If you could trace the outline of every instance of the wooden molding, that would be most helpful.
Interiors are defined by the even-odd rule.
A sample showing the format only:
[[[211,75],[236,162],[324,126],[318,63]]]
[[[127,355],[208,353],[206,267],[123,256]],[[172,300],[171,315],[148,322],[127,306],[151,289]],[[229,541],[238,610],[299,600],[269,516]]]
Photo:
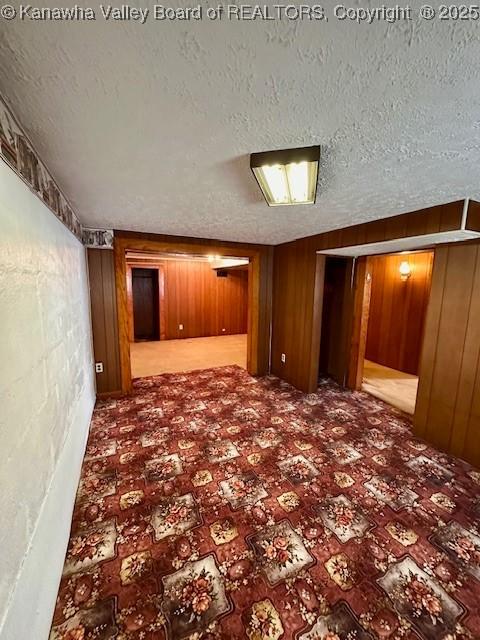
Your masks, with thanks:
[[[115,231],[114,238],[115,276],[117,299],[121,384],[123,393],[127,394],[132,392],[130,353],[129,293],[127,289],[127,274],[126,251],[145,251],[153,253],[180,253],[202,255],[214,254],[223,257],[244,257],[249,259],[248,308],[247,369],[251,375],[265,375],[269,370],[270,320],[272,286],[270,281],[272,276],[272,248],[268,246],[169,236],[123,232]]]
[[[96,396],[98,400],[103,400],[111,398],[118,398],[123,396],[124,394],[122,390],[116,390],[118,391],[114,391],[97,393]]]
[[[370,259],[367,257],[361,257],[356,262],[354,278],[353,305],[353,310],[351,322],[351,336],[350,351],[347,374],[347,387],[353,390],[360,390],[362,385],[364,362],[367,334],[371,289],[371,278]]]
[[[133,296],[132,273],[132,268],[142,268],[156,270],[157,272],[159,310],[159,332],[160,340],[165,340],[165,326],[166,322],[165,317],[165,294],[164,296],[165,288],[164,283],[165,277],[164,270],[164,264],[160,262],[131,262],[126,260],[127,297],[128,317],[129,341],[134,342],[135,338],[134,331]]]

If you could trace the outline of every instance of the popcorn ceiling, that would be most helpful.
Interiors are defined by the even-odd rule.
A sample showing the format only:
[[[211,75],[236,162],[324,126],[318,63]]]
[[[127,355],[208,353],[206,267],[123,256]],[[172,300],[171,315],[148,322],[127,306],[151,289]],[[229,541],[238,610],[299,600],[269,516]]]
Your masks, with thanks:
[[[476,24],[432,21],[360,24],[349,21],[201,21],[184,22],[108,23],[11,22],[4,24],[0,49],[0,85],[40,155],[86,227],[130,230],[275,244],[308,235],[467,197],[480,199],[480,86]],[[249,168],[250,152],[317,144],[323,145],[317,204],[310,206],[267,208]]]

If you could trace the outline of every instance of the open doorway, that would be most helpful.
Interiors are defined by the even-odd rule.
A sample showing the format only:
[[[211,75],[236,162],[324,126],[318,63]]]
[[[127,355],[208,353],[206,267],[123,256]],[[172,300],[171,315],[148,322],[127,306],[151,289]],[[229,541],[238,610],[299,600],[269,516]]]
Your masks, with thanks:
[[[131,274],[132,284],[133,315],[134,342],[160,340],[159,303],[159,280],[158,269],[142,268],[132,268]]]
[[[410,415],[414,415],[418,386],[419,364],[423,339],[425,322],[430,290],[434,251],[412,252],[368,257],[369,298],[367,326],[363,370],[362,389]]]
[[[408,414],[414,415],[418,385],[419,366],[431,281],[434,252],[430,250],[417,251],[358,257],[325,255],[319,372],[320,376],[328,376],[343,386],[367,392]]]
[[[249,258],[223,258],[219,256],[135,251],[127,251],[125,255],[128,314],[128,327],[132,378],[169,373],[175,373],[230,365],[247,366],[247,339]]]
[[[341,385],[345,386],[348,367],[349,352],[348,348],[351,319],[351,289],[354,260],[351,258],[327,256],[325,262],[323,297],[319,372],[320,376],[327,376],[332,378]]]

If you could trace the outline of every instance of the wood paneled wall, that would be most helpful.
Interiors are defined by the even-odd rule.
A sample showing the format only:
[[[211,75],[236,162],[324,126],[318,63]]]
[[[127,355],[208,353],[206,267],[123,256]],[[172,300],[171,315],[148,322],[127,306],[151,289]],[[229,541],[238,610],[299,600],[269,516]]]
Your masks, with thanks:
[[[414,422],[415,432],[442,449],[480,466],[480,242],[448,245],[436,248],[430,297],[425,328],[425,335],[420,366],[420,378]]]
[[[272,354],[271,371],[306,393],[316,391],[320,356],[320,344],[323,280],[323,269],[317,259],[316,252],[329,249],[374,243],[458,230],[465,224],[467,229],[480,231],[480,210],[477,203],[470,201],[465,220],[464,201],[462,200],[417,211],[295,240],[275,247],[274,252],[274,279],[272,333]],[[281,353],[286,353],[286,364],[281,363]],[[348,371],[347,380],[353,380],[355,376]],[[359,264],[365,265],[357,259],[357,268]]]
[[[464,221],[464,200],[454,202],[427,208],[416,211],[343,228],[294,241],[295,245],[304,243],[315,247],[317,251],[329,249],[382,242],[405,238],[422,236],[442,232],[457,231],[461,229],[464,222],[467,229],[480,232],[480,211],[477,203],[470,201],[467,212],[467,216]]]
[[[114,258],[113,251],[102,249],[88,249],[88,259],[91,305],[91,312],[93,335],[93,341],[95,361],[103,363],[103,373],[96,373],[97,393],[102,396],[121,391],[118,333],[118,324],[115,279]]]
[[[366,349],[365,358],[386,366],[417,376],[423,335],[425,318],[428,302],[433,261],[433,252],[423,252],[406,255],[376,256],[370,258],[369,263],[370,272],[372,277]],[[399,269],[401,261],[408,261],[412,269],[410,277],[406,280],[401,279]]]
[[[304,391],[314,391],[317,386],[319,359],[321,317],[322,310],[325,257],[316,254],[314,248],[309,246],[307,240],[297,243],[289,243],[275,248],[274,257],[274,291],[272,325],[272,350],[271,367],[272,373]],[[283,352],[286,358],[284,364],[281,359]]]
[[[274,250],[274,274],[271,369],[273,373],[305,392],[314,392],[317,386],[320,355],[320,343],[324,266],[316,252],[333,248],[366,244],[461,229],[464,205],[463,200],[379,220],[304,238],[276,246]],[[475,228],[475,220],[469,209],[467,228]],[[286,354],[286,363],[281,362],[281,353]]]
[[[218,277],[216,272],[208,262],[189,260],[165,260],[158,263],[157,267],[162,267],[164,291],[160,301],[164,306],[163,314],[164,332],[162,339],[173,339],[238,334],[247,332],[248,291],[248,269],[226,269],[227,277]],[[183,324],[183,330],[178,329]],[[130,335],[133,336],[133,327]]]

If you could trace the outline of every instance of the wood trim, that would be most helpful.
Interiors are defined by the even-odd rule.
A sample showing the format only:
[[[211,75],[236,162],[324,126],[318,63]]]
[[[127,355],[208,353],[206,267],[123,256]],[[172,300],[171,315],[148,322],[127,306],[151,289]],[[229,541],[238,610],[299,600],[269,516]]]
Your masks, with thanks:
[[[127,263],[126,266],[126,287],[127,297],[128,319],[128,333],[130,342],[134,342],[134,323],[133,319],[134,315],[133,308],[133,289],[132,266]]]
[[[252,375],[265,375],[269,369],[270,318],[272,286],[271,279],[272,248],[262,245],[235,243],[220,241],[115,231],[114,236],[115,275],[117,299],[121,383],[123,394],[131,393],[132,387],[129,339],[128,300],[126,264],[126,251],[146,251],[154,253],[182,253],[200,255],[216,254],[222,257],[244,257],[249,259],[249,294],[247,353],[247,370]]]
[[[133,389],[131,372],[130,351],[129,319],[126,268],[126,247],[114,238],[115,281],[116,285],[118,326],[120,363],[120,370],[121,388],[123,393],[127,394],[131,393]]]
[[[134,334],[133,297],[132,272],[132,268],[142,268],[156,270],[157,272],[159,311],[159,330],[160,340],[165,340],[165,328],[166,324],[165,313],[165,308],[164,263],[139,262],[131,263],[127,261],[126,266],[126,285],[127,295],[129,338],[129,342],[134,342],[135,338]]]
[[[160,335],[160,340],[165,340],[166,336],[166,321],[165,298],[165,268],[163,264],[159,264],[158,269],[158,287],[159,309]]]
[[[123,391],[119,390],[118,391],[114,391],[108,392],[97,393],[96,396],[98,400],[103,400],[111,398],[119,398],[123,396],[124,395]]]
[[[347,387],[353,390],[360,390],[362,386],[364,361],[366,346],[371,290],[371,260],[367,257],[361,257],[356,260],[354,276],[353,307],[351,326],[351,341],[349,354],[349,360],[347,374]]]
[[[311,346],[309,367],[310,375],[307,388],[307,393],[313,393],[317,390],[318,384],[321,336],[321,325],[323,309],[324,284],[325,280],[325,267],[326,259],[324,255],[317,254],[316,258],[312,317],[311,334]]]

